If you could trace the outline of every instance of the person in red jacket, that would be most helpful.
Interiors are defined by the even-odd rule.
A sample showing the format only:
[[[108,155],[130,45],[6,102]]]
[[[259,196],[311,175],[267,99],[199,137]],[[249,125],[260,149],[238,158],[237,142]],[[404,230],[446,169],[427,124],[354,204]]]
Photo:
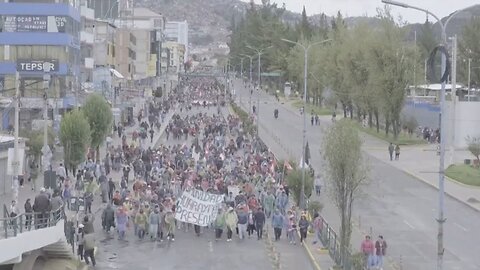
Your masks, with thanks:
[[[374,254],[375,248],[374,244],[369,235],[366,235],[365,239],[361,244],[361,251],[364,255],[366,263],[366,268],[369,269],[375,265]]]

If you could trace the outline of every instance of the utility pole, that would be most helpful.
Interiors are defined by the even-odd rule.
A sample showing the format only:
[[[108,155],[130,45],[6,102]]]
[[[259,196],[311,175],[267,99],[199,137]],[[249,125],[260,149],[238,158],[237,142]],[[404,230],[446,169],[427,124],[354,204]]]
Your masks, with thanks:
[[[252,72],[253,56],[248,55],[244,54],[240,54],[242,55],[249,58],[250,62],[249,73],[249,105],[249,111],[252,110],[251,100],[252,90]]]
[[[261,54],[262,54],[259,50],[258,55],[258,78],[257,97],[257,128],[256,132],[257,134],[257,138],[259,135],[259,126],[260,116],[259,112],[260,104],[260,97],[261,79]]]
[[[44,171],[49,171],[51,166],[50,161],[52,154],[48,144],[48,94],[49,86],[51,78],[50,73],[49,75],[51,65],[46,61],[43,65],[43,69],[44,73],[43,78],[43,84],[44,92],[43,96],[44,100],[44,109],[43,113],[44,127],[44,134],[42,152],[43,156],[42,157],[42,162]]]
[[[18,177],[20,164],[19,159],[19,124],[20,102],[20,90],[19,92],[20,78],[18,70],[15,77],[15,103],[14,126],[14,142],[13,161],[12,165],[13,173],[12,184],[13,196],[13,200],[18,201],[19,186],[20,186]]]
[[[245,59],[241,58],[241,63],[240,76],[242,79],[243,81],[243,60]]]
[[[440,148],[439,171],[439,176],[438,185],[439,189],[438,206],[438,216],[436,220],[438,224],[437,243],[437,270],[443,270],[444,266],[443,264],[444,258],[444,224],[446,221],[444,210],[445,206],[445,167],[446,129],[446,106],[445,95],[446,91],[445,89],[446,81],[441,81],[440,102],[441,109],[440,120]],[[438,24],[441,28],[442,45],[448,52],[446,29],[451,19],[463,11],[475,6],[475,5],[456,11],[449,16],[446,20],[442,20],[436,15],[430,11],[424,8],[414,6],[394,0],[381,0],[385,4],[392,5],[408,9],[412,9],[420,11],[435,18],[438,22]],[[447,53],[442,53],[441,62],[442,75],[447,71]]]
[[[260,94],[261,82],[261,56],[264,52],[266,50],[272,48],[272,46],[270,46],[260,49],[255,48],[248,45],[246,47],[256,52],[258,56],[258,77],[257,79],[258,83],[257,94],[257,119],[257,137],[259,133],[259,125],[260,117],[259,112],[260,102],[259,98]]]
[[[468,61],[468,81],[467,83],[468,85],[467,96],[468,94],[467,101],[470,101],[470,96],[471,80],[471,66],[472,58],[469,58]]]
[[[456,101],[456,83],[457,61],[457,36],[455,35],[452,39],[452,59],[451,84],[451,126],[449,129],[451,133],[450,157],[450,164],[454,164],[455,160],[455,135]]]
[[[301,163],[302,172],[301,193],[300,204],[301,210],[306,209],[305,186],[305,177],[306,170],[305,166],[306,160],[305,162],[306,144],[306,130],[307,122],[306,117],[307,93],[308,85],[307,87],[308,81],[308,52],[312,46],[319,45],[331,41],[331,39],[328,39],[321,41],[309,44],[310,45],[305,45],[298,42],[286,39],[281,39],[282,41],[298,46],[304,50],[304,79],[303,110],[303,118],[302,141],[302,159],[301,157],[302,165]]]
[[[414,59],[413,74],[414,92],[412,96],[413,100],[413,103],[415,107],[415,104],[416,98],[415,98],[417,94],[416,93],[417,88],[416,77],[416,72],[417,48],[417,33],[415,30],[414,35],[414,40],[415,44],[414,49]]]

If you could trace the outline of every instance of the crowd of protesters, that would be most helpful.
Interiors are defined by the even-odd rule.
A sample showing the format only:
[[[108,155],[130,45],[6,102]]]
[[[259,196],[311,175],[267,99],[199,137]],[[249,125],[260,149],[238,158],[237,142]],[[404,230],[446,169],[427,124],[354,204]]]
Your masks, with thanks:
[[[323,223],[317,212],[313,217],[313,222],[309,221],[305,212],[299,211],[289,203],[289,188],[285,181],[285,173],[290,164],[278,164],[272,152],[255,136],[246,132],[240,119],[221,108],[227,103],[221,87],[215,80],[205,79],[190,80],[182,89],[169,96],[166,101],[151,101],[137,114],[138,130],[128,134],[119,122],[114,126],[114,135],[122,139],[117,146],[110,139],[105,156],[95,163],[93,153],[81,168],[71,168],[77,173],[71,178],[61,164],[57,170],[59,185],[52,197],[61,199],[55,203],[72,210],[70,198],[75,197],[77,206],[82,203],[84,215],[80,222],[68,221],[68,240],[76,245],[76,251],[80,258],[95,265],[95,241],[93,223],[96,214],[92,210],[93,201],[98,200],[103,203],[101,214],[102,227],[105,232],[115,234],[120,241],[133,237],[143,239],[175,241],[176,230],[187,232],[193,228],[194,234],[198,236],[213,229],[216,242],[226,238],[229,243],[237,235],[238,239],[250,238],[255,235],[257,239],[262,239],[266,230],[272,229],[275,241],[285,238],[292,245],[305,240],[309,226],[314,227],[316,242]],[[224,200],[214,221],[207,228],[175,220],[176,203],[184,190],[192,188],[215,194],[224,194]],[[163,144],[152,144],[154,136],[164,126],[165,137]],[[175,108],[176,112],[169,123],[165,122],[166,114]],[[53,200],[48,198],[48,204],[41,209],[52,210]],[[32,206],[40,205],[46,190],[42,189],[41,198]]]

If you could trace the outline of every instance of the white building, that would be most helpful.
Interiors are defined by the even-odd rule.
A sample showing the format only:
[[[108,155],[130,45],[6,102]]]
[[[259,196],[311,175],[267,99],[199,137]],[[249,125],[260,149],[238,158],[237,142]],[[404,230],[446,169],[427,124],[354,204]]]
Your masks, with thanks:
[[[167,41],[171,41],[179,43],[184,45],[185,47],[185,51],[184,60],[186,63],[189,59],[189,51],[188,26],[188,22],[186,21],[178,22],[180,21],[173,21],[171,22],[167,22],[165,26],[165,36]]]
[[[151,77],[155,77],[157,64],[156,66],[157,53],[151,53],[159,51],[158,46],[161,46],[156,39],[157,35],[161,37],[165,26],[165,17],[146,8],[131,8],[120,11],[120,19],[115,20],[115,25],[119,28],[123,28],[130,29],[131,33],[135,36],[136,40],[133,50],[135,51],[136,58],[133,62],[134,70],[132,79],[136,81],[145,79]],[[154,36],[156,40],[152,40]]]
[[[80,7],[81,18],[81,22],[82,28],[80,34],[81,47],[80,48],[81,52],[80,81],[76,83],[82,84],[87,83],[92,81],[93,71],[94,65],[93,50],[95,38],[94,37],[94,23],[95,19],[94,14],[94,9],[88,4],[92,4],[89,1],[83,0]]]

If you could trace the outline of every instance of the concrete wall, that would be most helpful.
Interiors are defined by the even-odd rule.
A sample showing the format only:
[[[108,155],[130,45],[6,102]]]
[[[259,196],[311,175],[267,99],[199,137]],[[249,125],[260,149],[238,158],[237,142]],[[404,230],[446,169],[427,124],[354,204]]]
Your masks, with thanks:
[[[57,242],[64,238],[64,221],[60,220],[55,226],[43,229],[25,232],[14,237],[0,240],[0,264],[1,264],[22,256],[24,253],[39,249],[41,248]]]
[[[447,101],[446,108],[447,128],[448,138],[447,142],[450,144],[452,140],[452,130],[455,130],[454,140],[454,144],[456,148],[466,148],[467,146],[466,138],[469,136],[472,137],[480,137],[480,102],[473,102],[457,101],[455,107],[455,114],[452,118],[452,103]],[[454,124],[451,122],[454,121]]]

